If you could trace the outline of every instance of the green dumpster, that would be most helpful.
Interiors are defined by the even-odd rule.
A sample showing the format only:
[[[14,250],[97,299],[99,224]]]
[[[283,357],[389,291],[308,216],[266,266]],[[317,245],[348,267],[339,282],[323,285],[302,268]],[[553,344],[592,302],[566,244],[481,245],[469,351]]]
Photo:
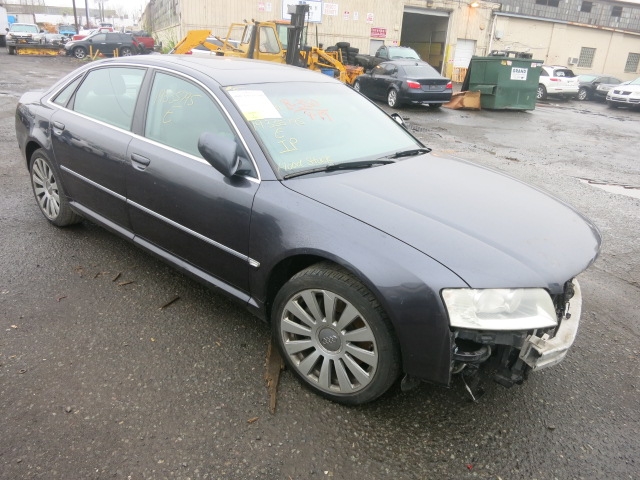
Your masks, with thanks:
[[[536,102],[536,93],[543,61],[530,59],[530,54],[507,51],[493,51],[490,56],[483,57],[473,56],[470,63],[462,88],[463,91],[481,91],[481,107],[488,109],[534,110]]]

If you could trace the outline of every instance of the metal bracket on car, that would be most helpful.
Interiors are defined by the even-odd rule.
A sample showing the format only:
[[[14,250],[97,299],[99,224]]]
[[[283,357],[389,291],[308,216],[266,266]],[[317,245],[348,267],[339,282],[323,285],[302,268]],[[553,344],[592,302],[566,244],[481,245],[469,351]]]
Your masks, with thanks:
[[[551,337],[547,334],[543,334],[542,336],[530,335],[526,338],[520,353],[520,357],[532,370],[537,370],[558,364],[565,357],[568,350],[574,342],[577,332],[580,319],[582,299],[580,286],[575,279],[572,281],[574,289],[574,294],[569,303],[555,336]]]

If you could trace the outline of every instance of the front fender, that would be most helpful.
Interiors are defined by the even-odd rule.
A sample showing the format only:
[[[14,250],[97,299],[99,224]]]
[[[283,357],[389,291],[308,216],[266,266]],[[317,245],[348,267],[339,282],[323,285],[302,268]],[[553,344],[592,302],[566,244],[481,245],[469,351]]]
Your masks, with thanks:
[[[440,384],[448,384],[450,379],[451,337],[448,318],[439,293],[442,288],[463,287],[467,286],[462,280],[447,268],[410,246],[358,220],[286,188],[279,182],[262,182],[254,201],[249,251],[250,257],[260,262],[260,267],[251,271],[251,295],[264,305],[268,296],[268,286],[273,269],[281,262],[289,257],[307,255],[329,260],[350,270],[372,291],[390,318],[401,347],[404,371],[413,376]]]

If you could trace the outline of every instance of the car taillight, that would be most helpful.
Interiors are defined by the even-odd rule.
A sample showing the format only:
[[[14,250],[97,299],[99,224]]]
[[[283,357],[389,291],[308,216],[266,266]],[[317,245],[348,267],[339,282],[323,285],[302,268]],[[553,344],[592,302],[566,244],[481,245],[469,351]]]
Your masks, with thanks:
[[[449,82],[446,86],[446,89],[451,89],[453,88],[452,83],[453,82]]]
[[[554,82],[558,82],[562,80],[558,78],[556,78],[550,77],[550,81]]]
[[[187,55],[191,55],[193,54],[191,50],[188,51],[184,53]]]
[[[407,81],[407,84],[409,88],[414,89],[419,89],[421,88],[421,84],[417,82],[411,81]]]

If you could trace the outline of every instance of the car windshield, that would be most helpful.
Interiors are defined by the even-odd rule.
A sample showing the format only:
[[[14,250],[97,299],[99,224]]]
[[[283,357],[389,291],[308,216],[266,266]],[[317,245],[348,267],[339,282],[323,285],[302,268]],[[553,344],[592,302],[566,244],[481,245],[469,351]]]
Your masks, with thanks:
[[[593,75],[581,75],[580,74],[579,79],[581,82],[590,82],[594,80],[599,77]]]
[[[389,58],[396,59],[421,59],[418,55],[413,49],[404,47],[389,47]]]
[[[27,25],[13,24],[10,30],[13,32],[22,32],[35,33],[39,33],[38,27],[34,25]]]
[[[629,84],[634,85],[640,85],[640,77],[630,82],[629,83]]]
[[[366,99],[339,83],[270,83],[227,87],[227,91],[258,137],[276,172],[282,176],[311,169],[350,162],[376,159],[399,152],[423,147],[406,130]]]

